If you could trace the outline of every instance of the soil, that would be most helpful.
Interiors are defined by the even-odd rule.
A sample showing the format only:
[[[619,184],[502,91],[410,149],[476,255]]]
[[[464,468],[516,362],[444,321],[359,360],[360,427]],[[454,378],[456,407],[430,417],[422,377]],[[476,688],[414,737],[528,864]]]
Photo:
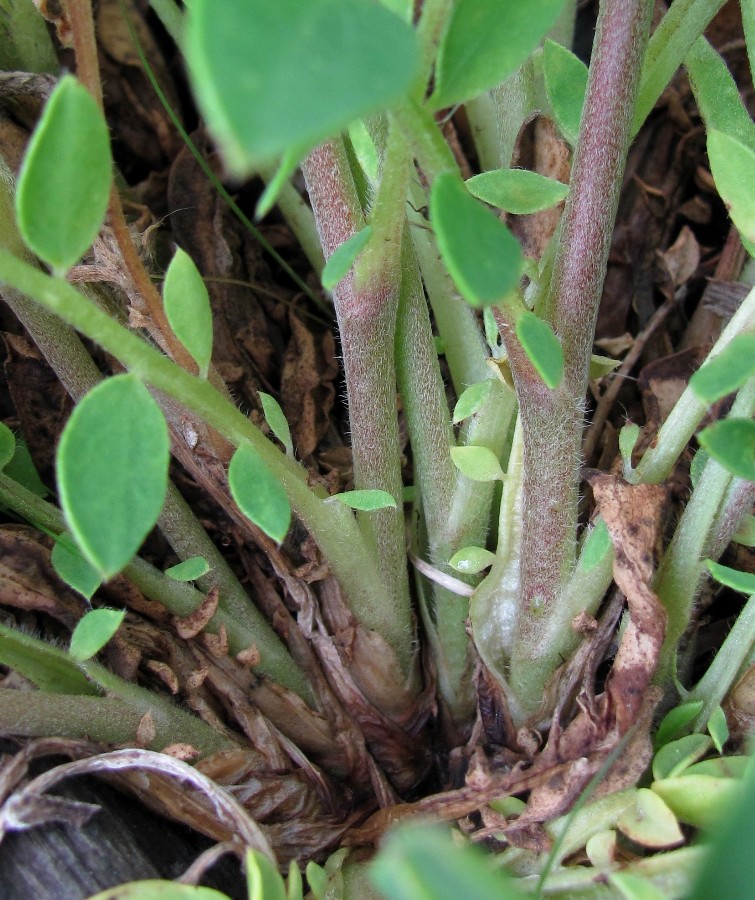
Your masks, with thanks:
[[[277,397],[292,428],[295,447],[315,477],[334,493],[352,486],[348,431],[332,316],[312,302],[239,222],[216,193],[182,141],[147,80],[116,0],[100,0],[97,10],[106,111],[117,164],[125,182],[125,209],[149,268],[159,278],[177,244],[190,253],[210,287],[215,323],[214,361],[240,407],[265,430],[258,390]],[[608,473],[618,456],[618,431],[627,420],[643,425],[640,453],[744,294],[741,277],[746,255],[714,189],[705,154],[705,136],[684,74],[677,75],[631,148],[597,330],[597,352],[624,360],[618,375],[592,383],[585,446],[585,465]],[[66,795],[104,807],[81,830],[54,823],[6,838],[0,847],[0,893],[9,900],[48,896],[73,900],[134,877],[177,877],[208,844],[208,840],[147,810],[131,797],[91,782],[72,782]],[[44,483],[54,485],[53,460],[56,441],[73,404],[12,311],[0,303],[0,419],[23,436]],[[77,603],[36,556],[50,552],[46,538],[20,530],[10,516],[0,526],[0,617],[51,638],[64,636]],[[271,610],[276,572],[267,543],[234,518],[192,460],[182,456],[171,471],[175,482],[235,570]],[[102,598],[109,605],[128,606],[130,634],[111,654],[110,664],[165,693],[171,667],[184,689],[181,651],[130,587],[118,580]],[[126,5],[160,84],[211,166],[223,172],[191,104],[179,58],[145,1],[131,0]],[[305,851],[323,858],[335,847],[344,828],[325,816],[308,787],[288,795],[267,819],[284,858]],[[52,80],[41,76],[0,79],[0,153],[15,167]],[[708,36],[721,51],[749,101],[753,97],[736,4],[729,3],[715,21]],[[73,275],[79,280],[98,283],[125,304],[130,298],[112,248],[105,240]],[[259,226],[264,238],[315,293],[319,287],[302,252],[275,210]],[[698,628],[698,667],[714,652],[738,607],[727,600],[704,614]],[[304,532],[295,528],[281,552],[287,570],[315,579],[320,560]],[[192,705],[227,719],[238,734],[242,715],[233,720],[219,679],[213,693],[205,687],[183,695]],[[413,797],[456,784],[469,759],[444,758],[436,775],[405,795]],[[230,857],[203,880],[240,897],[237,866]],[[143,554],[162,569],[179,561],[158,532],[149,537]],[[251,216],[262,186],[257,180],[230,187],[240,207]],[[454,142],[472,172],[476,162],[461,115],[452,124]],[[677,505],[689,491],[688,455],[672,476],[673,502]],[[580,12],[580,46],[587,46],[596,9],[588,2]],[[0,687],[28,688],[19,677],[0,668]],[[723,561],[752,572],[753,564],[741,549]],[[360,806],[343,786],[328,789],[352,811]],[[19,600],[20,586],[45,598],[37,604]],[[103,370],[112,370],[112,361],[91,348]],[[271,774],[281,749],[277,743],[269,758]],[[70,51],[62,49],[61,64],[72,67]],[[525,159],[529,148],[524,138],[518,150]],[[407,479],[411,481],[411,459],[407,448]]]

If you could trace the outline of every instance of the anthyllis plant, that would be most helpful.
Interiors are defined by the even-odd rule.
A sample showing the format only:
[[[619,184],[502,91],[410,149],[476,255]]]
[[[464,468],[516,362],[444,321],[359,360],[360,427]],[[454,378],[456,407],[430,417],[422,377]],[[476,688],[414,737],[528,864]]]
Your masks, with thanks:
[[[306,845],[314,856],[334,846],[351,821],[348,845],[373,845],[395,818],[417,816],[451,821],[482,812],[483,835],[511,845],[497,860],[531,890],[588,891],[594,878],[609,879],[614,896],[680,896],[689,890],[704,850],[685,846],[678,822],[708,828],[743,774],[746,759],[718,757],[729,736],[720,703],[753,663],[755,580],[716,562],[732,539],[753,546],[755,480],[755,291],[747,295],[647,450],[634,452],[641,429],[629,423],[620,433],[622,472],[580,471],[588,380],[617,364],[593,353],[594,332],[628,146],[673,75],[685,66],[705,126],[712,176],[748,251],[755,251],[755,129],[722,58],[701,35],[724,0],[676,0],[650,35],[652,1],[602,0],[589,69],[570,50],[576,3],[565,0],[235,0],[150,3],[183,55],[197,106],[235,184],[255,174],[266,181],[257,217],[277,204],[300,240],[335,312],[347,395],[355,487],[332,497],[301,463],[280,404],[261,392],[264,431],[237,407],[212,362],[213,324],[206,285],[190,256],[177,247],[159,291],[135,249],[116,190],[89,0],[63,3],[77,70],[57,80],[15,179],[3,163],[0,268],[3,295],[76,402],[57,449],[57,505],[28,474],[23,446],[7,428],[0,429],[0,502],[54,539],[52,565],[81,598],[80,619],[67,650],[0,624],[0,660],[38,686],[34,693],[0,690],[0,728],[6,734],[63,734],[184,754],[212,771],[219,754],[245,749],[256,762],[239,768],[239,780],[262,763],[253,716],[268,730],[307,799],[310,824],[328,815],[329,826]],[[94,658],[124,627],[124,612],[101,608],[96,591],[120,572],[165,611],[164,626],[193,649],[204,679],[224,697],[230,728],[197,700],[197,716],[112,672]],[[169,478],[171,452],[230,513],[251,542],[265,551],[276,579],[244,589]],[[709,670],[693,685],[678,655],[707,575],[750,597]],[[510,166],[518,133],[537,111],[553,119],[570,162],[568,183]],[[480,744],[507,761],[470,777],[466,786],[416,800],[436,755],[443,781],[450,751]],[[71,284],[70,271],[105,237],[118,250],[129,302]],[[27,2],[6,1],[1,15],[31,22],[4,65],[50,68],[45,35]],[[693,437],[697,443],[689,501],[681,517],[665,529],[666,479]],[[441,123],[462,106],[471,125],[482,172],[465,179]],[[343,896],[367,896],[364,876],[342,853],[329,869],[309,868],[309,887],[321,897],[338,877]],[[295,521],[316,543],[324,574],[305,581],[286,560]],[[561,205],[548,234],[522,244],[503,213],[529,214]],[[182,563],[161,573],[136,554],[156,524]],[[617,860],[616,830],[648,849],[682,848],[626,867]],[[397,395],[408,427],[414,483],[403,485]],[[264,849],[247,866],[275,898],[285,889],[267,870]],[[407,852],[421,870],[441,866],[418,834]],[[479,863],[466,860],[422,895],[437,897]],[[117,364],[105,378],[77,335],[98,344]],[[584,478],[592,488],[596,513],[587,526],[577,519]],[[699,430],[712,403],[734,394],[727,417]],[[393,883],[388,863],[375,876],[388,896],[415,896]],[[755,1],[740,3],[752,63]],[[571,870],[563,860],[584,847],[592,867]],[[617,645],[604,683],[593,676],[614,640]],[[291,178],[301,169],[310,206],[304,207]],[[297,854],[280,836],[281,859]],[[439,347],[452,383],[443,384]]]

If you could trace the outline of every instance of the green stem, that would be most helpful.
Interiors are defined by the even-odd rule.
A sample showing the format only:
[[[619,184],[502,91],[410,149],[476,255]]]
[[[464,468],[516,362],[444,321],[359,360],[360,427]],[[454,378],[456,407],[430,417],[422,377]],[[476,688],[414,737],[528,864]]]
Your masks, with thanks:
[[[0,279],[50,309],[119,360],[125,367],[192,410],[236,446],[245,440],[250,443],[284,488],[294,511],[312,534],[339,580],[353,612],[362,623],[383,633],[394,625],[394,618],[375,598],[382,588],[375,563],[364,544],[351,512],[340,504],[326,504],[322,498],[308,487],[304,469],[280,451],[238,410],[208,383],[186,372],[112,319],[64,281],[47,276],[4,251],[0,251]]]
[[[708,409],[706,403],[698,399],[692,388],[688,386],[684,391],[659,431],[654,446],[646,451],[635,471],[633,481],[637,483],[662,483],[669,475],[676,461],[687,445]],[[706,361],[710,361],[723,351],[736,336],[742,333],[755,331],[755,290],[753,288],[743,300],[736,312],[707,356]]]
[[[19,737],[48,737],[52,735],[64,738],[84,738],[102,743],[133,746],[143,714],[124,701],[113,697],[94,697],[54,694],[38,691],[31,692],[0,688],[0,735]],[[156,715],[151,710],[155,721],[155,735],[146,748],[159,751],[179,741],[189,743],[205,755],[234,747],[234,743],[219,738],[210,742],[206,736],[199,746],[182,735],[182,728],[170,716]]]
[[[179,7],[175,0],[149,0],[149,4],[159,19],[161,23],[179,49],[182,47],[184,28],[184,13]]]
[[[421,14],[417,27],[417,34],[420,45],[421,72],[418,82],[417,99],[421,102],[432,74],[438,50],[453,9],[453,0],[424,0]]]
[[[404,247],[404,273],[397,331],[397,376],[412,446],[415,480],[426,540],[427,553],[433,564],[449,571],[446,565],[453,551],[446,536],[447,525],[453,506],[458,473],[450,458],[450,448],[455,444],[438,360],[434,345],[429,315],[414,254],[407,237]],[[475,711],[471,677],[475,659],[465,627],[469,609],[468,600],[434,584],[424,583],[423,590],[432,591],[432,600],[421,604],[424,626],[433,646],[433,660],[437,675],[439,691],[455,729],[465,727]],[[416,550],[425,553],[425,543]]]
[[[745,606],[737,616],[735,622],[706,672],[687,697],[687,701],[702,701],[704,705],[696,720],[695,730],[700,731],[704,730],[712,714],[732,687],[742,666],[755,647],[755,595],[751,595]]]
[[[432,183],[436,177],[446,172],[458,172],[456,161],[430,111],[420,103],[412,102],[392,110],[390,115],[402,131],[412,150],[414,156],[428,181]]]
[[[356,489],[383,489],[397,499],[397,508],[359,514],[359,527],[380,569],[388,604],[382,615],[386,620],[379,630],[395,650],[404,671],[408,673],[412,655],[412,621],[406,559],[403,514],[400,502],[402,487],[396,399],[394,345],[395,322],[400,285],[400,253],[401,231],[394,223],[402,223],[408,164],[402,148],[388,139],[387,157],[398,155],[402,171],[386,174],[385,187],[379,191],[378,231],[381,235],[379,247],[370,241],[368,258],[357,260],[357,272],[348,274],[334,289],[333,298],[338,321],[348,401]],[[364,225],[361,207],[342,141],[331,141],[310,152],[302,167],[326,259]],[[375,598],[372,606],[379,607],[383,598]]]
[[[640,85],[632,122],[632,135],[636,134],[682,63],[689,50],[727,0],[675,0],[650,39],[645,56]]]
[[[85,676],[90,685],[122,703],[136,719],[136,725],[146,713],[151,713],[161,741],[161,749],[171,743],[184,742],[191,744],[204,755],[236,746],[235,742],[220,734],[197,717],[147,689],[126,681],[92,660],[74,661],[62,650],[37,638],[0,624],[0,650],[6,663],[8,649],[15,651],[17,669],[29,679],[45,683],[54,672],[65,669]],[[58,719],[29,719],[22,714],[15,722],[9,717],[9,709],[18,709],[10,695],[20,695],[21,703],[32,704],[31,697],[46,697],[51,704],[53,698],[59,700],[61,708],[65,706],[66,699],[73,700],[75,695],[62,694],[56,686],[49,691],[23,692],[14,690],[2,691],[3,702],[0,706],[0,720],[5,724],[5,733],[21,734],[25,731],[14,731],[14,727],[35,727],[42,735],[69,734],[63,722],[61,731],[52,723]],[[109,741],[116,741],[105,729],[102,736]],[[75,737],[88,733],[84,730],[75,732]],[[135,728],[128,738],[133,741],[136,735]],[[75,696],[81,700],[102,698]]]
[[[733,480],[731,473],[713,459],[709,459],[677,526],[674,536],[660,564],[655,582],[655,590],[668,614],[667,630],[661,653],[656,680],[664,686],[670,684],[675,673],[678,644],[691,622],[695,602],[699,593],[703,560],[711,548],[711,541],[724,499]],[[750,417],[755,410],[755,377],[740,391],[732,407],[731,417]]]
[[[310,704],[314,703],[311,687],[267,621],[244,593],[247,602],[238,611],[238,618],[221,605],[206,627],[207,632],[218,633],[223,627],[227,634],[230,653],[234,655],[255,645],[260,653],[260,663],[255,667],[255,671],[296,692]],[[179,617],[189,616],[198,609],[205,598],[203,594],[187,584],[173,580],[139,557],[135,557],[124,569],[123,574],[148,598],[159,603],[173,615]],[[40,529],[52,534],[61,534],[66,528],[61,511],[0,472],[0,503]]]
[[[574,565],[580,455],[584,400],[595,325],[630,136],[630,124],[652,8],[650,0],[603,0],[600,11],[580,133],[547,306],[564,350],[565,370],[561,385],[551,391],[543,384],[507,327],[503,331],[516,383],[524,432],[524,500],[519,598],[516,631],[509,683],[525,710],[534,711],[540,703],[543,687],[552,672],[542,659],[551,655],[547,642],[562,592]]]

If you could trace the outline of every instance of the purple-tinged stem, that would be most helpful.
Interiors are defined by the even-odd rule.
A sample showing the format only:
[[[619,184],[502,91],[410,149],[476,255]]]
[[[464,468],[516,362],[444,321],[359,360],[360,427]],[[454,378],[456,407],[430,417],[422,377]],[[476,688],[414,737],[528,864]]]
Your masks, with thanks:
[[[581,437],[589,361],[630,136],[630,126],[652,10],[651,0],[602,0],[580,133],[547,304],[546,315],[562,343],[565,359],[564,379],[555,390],[549,390],[524,361],[510,329],[503,330],[516,380],[524,432],[524,517],[522,533],[520,598],[509,684],[525,710],[534,710],[540,702],[543,685],[559,662],[556,635],[570,624],[559,620],[559,598],[566,580],[574,566]]]

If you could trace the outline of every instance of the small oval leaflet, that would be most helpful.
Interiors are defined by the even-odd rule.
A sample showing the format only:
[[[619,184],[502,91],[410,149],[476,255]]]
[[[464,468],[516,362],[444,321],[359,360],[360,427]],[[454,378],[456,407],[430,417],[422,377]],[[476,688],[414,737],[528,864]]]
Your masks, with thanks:
[[[198,365],[200,377],[206,378],[212,354],[213,326],[209,295],[205,284],[196,266],[190,256],[179,247],[170,263],[166,273],[163,288],[163,300],[165,312],[171,329]]]
[[[598,518],[585,539],[579,558],[579,567],[583,572],[588,572],[595,568],[604,558],[606,553],[610,552],[613,546],[607,526],[602,518]]]
[[[114,635],[125,618],[125,611],[104,608],[89,611],[77,624],[72,634],[69,653],[76,660],[83,661],[92,657],[102,649]]]
[[[281,407],[277,400],[269,394],[262,391],[258,391],[263,410],[264,415],[268,425],[275,436],[284,446],[288,455],[294,456],[292,440],[289,426],[285,416]]]
[[[160,409],[145,386],[136,376],[129,374],[109,378],[91,390],[77,405],[63,431],[57,451],[57,476],[61,504],[68,526],[85,558],[97,569],[103,579],[111,578],[130,561],[155,523],[162,508],[167,487],[169,456],[169,439],[167,425]]]
[[[61,275],[77,262],[92,244],[100,228],[107,208],[111,181],[111,158],[107,125],[95,101],[83,85],[72,75],[66,75],[60,81],[51,95],[29,143],[19,176],[16,203],[18,226],[24,240],[32,251]]]
[[[12,459],[15,453],[16,447],[16,441],[15,436],[11,430],[5,424],[0,422],[0,471],[5,468]]]
[[[564,4],[564,0],[540,0],[536,3],[502,3],[498,0],[458,0],[441,43],[435,75],[436,89],[429,101],[436,110],[470,99],[499,84],[518,70],[554,23]]]
[[[665,744],[656,754],[653,760],[652,767],[653,777],[657,780],[678,775],[691,765],[699,760],[709,751],[712,746],[711,738],[702,734],[690,734]]]
[[[386,508],[395,508],[397,504],[393,496],[388,492],[377,489],[366,489],[342,492],[329,497],[325,502],[337,501],[353,509],[361,511],[373,511]]]
[[[515,330],[518,337],[527,356],[547,387],[553,389],[558,386],[563,375],[564,361],[563,351],[560,342],[548,324],[526,309],[516,321]]]
[[[493,206],[514,214],[529,214],[549,208],[564,200],[568,193],[568,185],[535,172],[522,169],[499,169],[474,176],[465,182],[468,189],[474,196]]]
[[[675,740],[683,735],[688,731],[703,708],[703,701],[689,701],[678,706],[668,712],[661,721],[653,740],[654,749],[658,749],[668,742]]]
[[[708,133],[707,145],[712,174],[718,190],[729,211],[731,219],[736,226],[749,250],[755,245],[755,188],[752,183],[751,175],[755,168],[755,152],[734,138],[720,131],[712,130]]]
[[[500,302],[518,284],[522,262],[521,252],[518,241],[497,216],[472,196],[458,175],[447,173],[437,177],[432,185],[430,210],[431,218],[442,260],[464,299],[473,306],[485,306]]]
[[[403,99],[414,84],[418,66],[418,41],[411,26],[381,4],[365,0],[279,0],[272,6],[268,0],[193,0],[188,10],[184,50],[198,104],[232,174],[242,177],[260,164],[271,164],[292,148],[303,152],[345,129],[355,119],[382,110]]]
[[[373,231],[372,226],[366,226],[349,238],[336,249],[327,260],[321,276],[322,286],[327,290],[333,290],[341,280],[345,277],[352,266],[369,241]]]
[[[700,432],[697,436],[700,444],[710,456],[734,474],[751,481],[755,481],[755,422],[749,419],[733,417],[718,422]]]
[[[217,890],[201,886],[186,885],[166,880],[151,879],[131,882],[114,887],[92,896],[88,900],[228,900],[227,895]]]
[[[14,456],[4,466],[4,474],[20,484],[32,493],[40,497],[46,497],[50,492],[41,480],[24,439],[20,437],[16,439]]]
[[[279,543],[283,541],[288,531],[291,520],[291,510],[287,496],[283,488],[267,467],[261,457],[248,443],[243,442],[232,457],[228,471],[228,481],[233,498],[245,516],[271,538]]]
[[[755,334],[740,334],[735,337],[722,351],[693,374],[689,383],[700,400],[711,403],[740,388],[755,372]]]
[[[71,587],[89,600],[100,586],[101,580],[99,573],[83,556],[75,545],[72,536],[66,532],[56,540],[51,553],[51,560],[53,567],[60,578]]]
[[[475,481],[488,482],[503,479],[504,475],[498,459],[491,449],[480,446],[463,446],[461,447],[452,447],[450,453],[453,463],[465,476]]]
[[[543,50],[543,70],[546,93],[556,123],[561,133],[573,147],[577,142],[588,77],[588,67],[574,54],[566,48],[547,38]]]
[[[449,561],[450,567],[461,573],[470,574],[477,574],[490,566],[494,563],[496,558],[495,554],[485,548],[470,546],[461,549],[454,554]]]
[[[209,572],[210,567],[206,559],[201,556],[194,556],[179,563],[165,570],[165,575],[177,581],[187,582],[196,580]]]
[[[700,828],[708,828],[720,821],[734,799],[742,790],[742,783],[737,779],[704,775],[682,774],[676,777],[653,782],[652,790],[661,797],[681,822]],[[705,897],[716,896],[710,894]]]
[[[245,856],[245,865],[249,900],[287,900],[286,886],[276,864],[263,854],[252,849],[248,849]]]
[[[718,582],[744,594],[749,595],[755,594],[755,574],[733,569],[711,560],[706,560],[706,565],[711,574]]]
[[[707,723],[707,729],[715,746],[718,753],[722,755],[724,746],[729,739],[730,735],[725,713],[720,705],[716,705]]]
[[[640,788],[637,792],[634,804],[622,813],[616,823],[619,830],[641,846],[658,849],[677,845],[683,843],[684,837],[674,814],[658,794],[646,788]]]
[[[471,385],[463,391],[454,408],[453,415],[453,424],[457,424],[467,418],[478,412],[482,407],[489,396],[492,388],[492,382],[489,378],[488,380]]]
[[[632,454],[641,430],[639,425],[635,423],[627,422],[621,429],[619,433],[619,449],[624,465],[624,469],[625,473],[632,471]]]

